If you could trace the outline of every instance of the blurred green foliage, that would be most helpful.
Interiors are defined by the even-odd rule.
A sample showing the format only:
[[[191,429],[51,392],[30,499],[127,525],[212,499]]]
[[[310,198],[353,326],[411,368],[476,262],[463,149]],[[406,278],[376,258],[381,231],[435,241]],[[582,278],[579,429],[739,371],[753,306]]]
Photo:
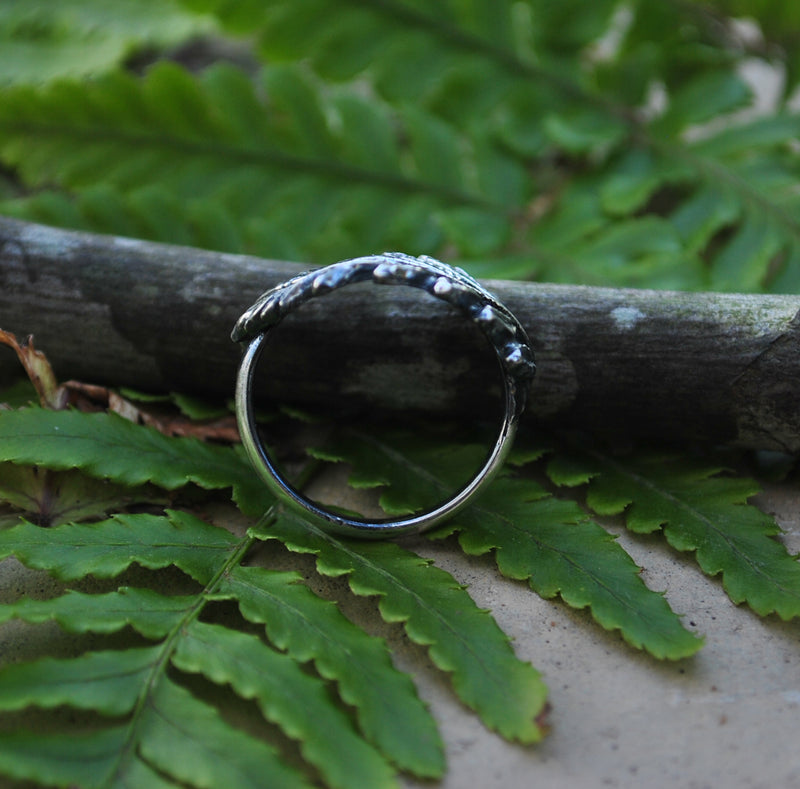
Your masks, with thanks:
[[[625,2],[452,0],[433,4],[406,0],[274,0],[262,2],[128,0],[110,6],[97,0],[18,2],[0,10],[0,162],[5,170],[0,212],[58,225],[319,263],[391,248],[460,262],[478,275],[619,286],[791,292],[800,285],[800,241],[796,91],[793,5],[779,2]],[[763,18],[763,31],[726,16]],[[767,107],[761,99],[774,88],[776,97]]]

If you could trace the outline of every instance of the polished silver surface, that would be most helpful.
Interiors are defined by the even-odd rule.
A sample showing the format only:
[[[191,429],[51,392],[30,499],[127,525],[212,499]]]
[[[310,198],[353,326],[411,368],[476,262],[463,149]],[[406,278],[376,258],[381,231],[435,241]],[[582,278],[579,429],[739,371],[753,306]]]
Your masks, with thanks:
[[[428,257],[415,258],[399,253],[387,253],[342,262],[297,276],[263,294],[238,320],[232,333],[232,340],[246,344],[238,374],[235,400],[238,424],[244,447],[255,468],[276,496],[310,518],[327,531],[348,536],[372,538],[392,537],[427,530],[441,523],[467,505],[500,469],[511,447],[520,416],[525,408],[528,385],[535,372],[533,354],[526,333],[513,314],[490,293],[465,272]],[[504,415],[496,440],[483,465],[472,480],[449,500],[430,511],[401,518],[372,521],[349,517],[324,509],[294,488],[281,474],[259,438],[252,395],[254,375],[266,336],[283,318],[306,301],[354,283],[370,281],[380,285],[400,285],[422,289],[431,295],[456,307],[480,328],[495,351],[504,383]]]

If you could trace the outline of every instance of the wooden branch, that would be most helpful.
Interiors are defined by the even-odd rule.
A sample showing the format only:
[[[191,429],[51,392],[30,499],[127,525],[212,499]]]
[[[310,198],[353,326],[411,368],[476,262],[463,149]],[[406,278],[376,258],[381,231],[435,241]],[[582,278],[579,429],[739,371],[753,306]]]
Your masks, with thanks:
[[[487,284],[516,314],[529,332],[537,355],[538,375],[532,387],[528,417],[612,436],[686,442],[720,442],[793,452],[800,450],[800,297],[639,291],[494,281]],[[168,389],[231,396],[239,352],[228,336],[237,317],[260,293],[303,268],[293,264],[63,230],[0,218],[0,327],[21,336],[33,333],[61,377],[154,390]],[[266,356],[270,376],[264,392],[286,403],[478,415],[491,413],[499,380],[495,363],[478,331],[438,301],[411,289],[357,286],[314,300],[278,328]],[[0,374],[6,379],[19,372],[13,354],[0,354]]]

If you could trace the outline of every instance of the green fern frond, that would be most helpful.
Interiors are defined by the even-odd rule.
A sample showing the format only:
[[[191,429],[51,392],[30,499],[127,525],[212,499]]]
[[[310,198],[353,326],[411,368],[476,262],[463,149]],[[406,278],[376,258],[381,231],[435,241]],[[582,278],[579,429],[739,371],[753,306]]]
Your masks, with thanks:
[[[349,765],[348,740],[359,740],[341,713],[325,709],[324,692],[296,666],[314,658],[324,678],[338,681],[345,702],[356,707],[366,737],[376,739],[384,753],[402,768],[425,775],[440,775],[443,765],[434,723],[417,698],[409,679],[392,668],[384,645],[347,621],[333,604],[317,598],[300,582],[300,575],[238,565],[253,538],[237,539],[231,533],[176,511],[167,517],[144,515],[121,516],[99,524],[68,524],[45,531],[26,522],[0,534],[0,553],[13,553],[31,568],[45,569],[66,581],[91,573],[98,577],[116,577],[134,562],[151,569],[176,566],[202,585],[202,592],[171,599],[147,590],[127,589],[97,597],[71,592],[48,601],[24,601],[1,610],[1,618],[17,617],[33,621],[54,619],[70,630],[110,632],[129,625],[149,638],[162,638],[144,667],[145,678],[121,671],[125,682],[134,682],[134,704],[112,714],[131,713],[125,738],[118,748],[114,777],[107,776],[97,785],[113,785],[127,778],[129,753],[148,750],[158,729],[148,712],[163,692],[179,696],[183,707],[201,704],[168,680],[165,671],[169,661],[183,670],[203,674],[218,684],[230,683],[245,698],[259,697],[265,716],[286,728],[287,736],[310,741],[305,755],[325,773],[332,786],[346,786],[345,777],[362,768],[369,785],[390,785],[392,771],[362,740],[356,751],[364,757],[356,767]],[[7,710],[21,705],[68,704],[112,715],[97,699],[97,685],[66,678],[54,688],[43,682],[38,692],[19,684],[19,673],[45,671],[48,667],[33,663],[34,669],[10,667],[0,674],[0,684],[8,681]],[[234,598],[246,618],[267,624],[272,642],[292,657],[269,653],[260,639],[220,626],[203,625],[195,620],[208,604]],[[321,703],[325,717],[338,721],[339,748],[322,747],[317,728]],[[91,677],[96,661],[112,658],[90,654],[64,663],[65,671]],[[183,743],[204,764],[218,751],[205,734],[201,741]],[[242,757],[262,745],[239,732],[220,731],[220,737],[238,739]],[[197,777],[175,774],[176,767],[157,766],[179,780],[197,781]],[[275,669],[270,679],[256,679],[270,665]],[[230,660],[235,660],[237,676],[231,677]],[[244,774],[235,785],[249,785]],[[198,707],[201,720],[211,714]],[[276,690],[279,679],[291,683]],[[287,698],[290,688],[302,695]],[[211,637],[214,647],[201,647]],[[190,737],[199,739],[200,729]]]
[[[110,595],[87,595],[72,591],[48,601],[23,600],[0,610],[0,621],[15,617],[34,622],[54,620],[67,630],[111,632],[129,625],[148,638],[165,638],[158,666],[173,665],[243,689],[249,687],[243,678],[234,682],[224,668],[225,654],[207,650],[203,660],[185,644],[200,612],[214,600],[236,601],[245,619],[264,625],[270,642],[300,664],[312,660],[320,676],[336,683],[344,702],[354,708],[362,735],[400,769],[428,777],[442,774],[441,744],[432,720],[417,698],[409,678],[393,670],[385,646],[345,620],[335,605],[316,598],[295,573],[282,573],[238,564],[255,538],[284,540],[293,550],[316,553],[321,574],[348,575],[354,593],[381,596],[379,608],[387,622],[403,622],[410,637],[428,647],[433,664],[452,675],[455,691],[491,726],[509,738],[531,741],[542,736],[536,718],[542,712],[546,691],[534,669],[518,660],[489,614],[477,610],[466,592],[449,575],[395,545],[345,544],[324,537],[291,515],[272,517],[243,540],[186,513],[172,510],[167,517],[145,514],[120,514],[101,522],[66,524],[45,529],[26,522],[0,533],[0,556],[14,556],[27,566],[48,572],[68,584],[89,576],[115,578],[135,563],[152,571],[176,566],[204,588],[200,594],[169,599],[143,589],[122,589]],[[148,456],[147,482],[168,489],[191,482],[210,489],[237,487],[242,461],[234,450],[166,436],[110,415],[28,409],[0,413],[1,446],[4,460],[56,469],[82,467],[92,475],[124,485],[144,482],[132,469],[136,457]],[[273,720],[277,703],[265,690],[261,702],[268,720]],[[225,634],[219,639],[239,644],[246,653],[256,648],[251,640]],[[240,493],[240,500],[266,507],[266,497]],[[310,722],[305,723],[300,740],[314,739]],[[298,736],[297,723],[290,724],[288,734]],[[307,758],[316,765],[313,747]],[[53,741],[54,755],[63,741]],[[8,708],[25,701],[21,695]],[[10,683],[20,680],[12,671]],[[251,688],[242,697],[253,698]]]
[[[78,205],[70,224],[88,220],[89,228],[323,262],[383,247],[454,255],[484,271],[512,256],[529,262],[514,271],[551,280],[655,287],[788,290],[796,284],[800,231],[794,220],[797,116],[788,111],[715,130],[702,123],[753,103],[731,52],[707,63],[709,44],[689,13],[676,7],[631,9],[633,17],[610,56],[594,57],[590,38],[613,28],[614,3],[599,4],[592,14],[533,1],[480,8],[468,3],[434,8],[396,0],[364,4],[330,0],[233,7],[229,4],[201,3],[234,31],[259,30],[265,54],[288,64],[268,67],[256,81],[235,66],[216,66],[195,77],[175,66],[158,64],[141,79],[117,73],[95,83],[62,83],[50,89],[20,87],[7,93],[0,119],[0,150],[34,191],[56,183]],[[682,24],[690,33],[670,56],[647,63],[648,84],[663,83],[667,92],[663,111],[648,111],[645,94],[631,96],[624,77],[644,51],[656,51],[653,37]],[[88,218],[83,195],[97,180],[116,190],[140,221],[125,221],[124,211]],[[28,198],[5,205],[13,213],[30,216],[38,204]],[[203,217],[215,214],[210,205],[221,212],[215,228],[202,237]],[[528,214],[539,195],[547,209]],[[307,65],[336,86],[311,77]],[[663,28],[647,27],[662,16]]]
[[[250,224],[237,221],[225,207],[207,199],[180,200],[166,188],[150,185],[126,193],[105,184],[88,188],[73,196],[57,191],[45,190],[30,196],[12,198],[0,202],[0,214],[34,221],[41,224],[137,238],[146,238],[163,242],[236,253],[250,252],[264,248],[266,238],[279,259],[295,259],[300,251],[288,236],[275,230],[267,220],[254,219]]]
[[[230,4],[203,3],[234,30],[259,29],[266,53],[292,63],[268,68],[258,85],[236,67],[215,67],[195,78],[173,66],[158,65],[142,80],[116,74],[97,84],[61,84],[49,91],[23,89],[7,96],[8,113],[0,116],[0,145],[32,189],[55,182],[78,198],[97,179],[152,206],[149,227],[99,222],[91,227],[183,242],[198,240],[223,248],[325,261],[374,248],[404,248],[435,253],[450,245],[463,260],[502,260],[511,251],[530,260],[523,273],[553,280],[690,288],[789,289],[797,276],[797,199],[789,173],[796,171],[797,117],[789,113],[734,125],[691,142],[683,137],[712,117],[749,105],[751,98],[730,57],[703,64],[703,33],[679,46],[694,70],[689,80],[667,59],[651,64],[650,80],[668,85],[667,108],[650,119],[611,76],[651,42],[639,21],[658,12],[639,10],[611,60],[586,60],[591,36],[609,28],[615,3],[601,4],[593,14],[549,10],[549,4],[534,2],[482,9],[463,3],[439,10],[397,1],[363,4],[309,0],[233,10]],[[187,212],[157,210],[170,200],[196,202],[198,193],[221,210],[220,231],[199,239],[181,234]],[[524,220],[530,203],[553,177],[566,179],[564,192],[534,223]],[[593,156],[597,162],[588,178],[548,164],[557,150],[570,160]],[[306,59],[321,76],[341,83],[323,90],[298,61]],[[672,194],[668,209],[640,214],[661,194]],[[393,82],[414,86],[412,95],[397,96],[385,87]],[[407,57],[413,48],[435,54],[433,64]],[[537,21],[530,36],[521,35],[526,14]],[[22,214],[37,207],[24,202],[7,210]],[[659,10],[676,25],[682,12]],[[651,240],[650,245],[630,245],[636,237]],[[402,81],[386,75],[402,68]]]
[[[264,512],[272,501],[263,486],[254,478],[250,467],[243,455],[228,447],[211,445],[192,438],[175,438],[166,436],[152,428],[136,425],[115,414],[85,414],[75,411],[48,411],[37,408],[29,408],[0,414],[0,460],[56,470],[79,468],[85,473],[101,479],[110,479],[124,486],[138,486],[149,482],[167,490],[175,490],[191,482],[210,490],[232,488],[233,496],[243,511],[256,516]]]
[[[761,489],[751,478],[720,475],[725,467],[706,462],[691,461],[684,456],[639,456],[623,459],[592,451],[590,455],[562,456],[551,462],[550,474],[557,483],[571,485],[588,483],[587,504],[599,514],[625,514],[626,526],[635,533],[646,533],[662,530],[668,543],[677,550],[694,552],[699,566],[709,576],[721,575],[724,588],[734,603],[745,603],[762,616],[775,613],[786,620],[800,616],[800,565],[776,538],[782,532],[774,520],[747,502]]]
[[[604,192],[581,243],[566,251],[561,243],[549,244],[551,216],[532,226],[524,242],[531,258],[553,262],[543,269],[529,266],[540,277],[561,281],[616,282],[623,285],[723,289],[793,289],[797,281],[798,236],[796,181],[798,115],[782,114],[745,123],[737,121],[694,142],[687,139],[698,126],[752,104],[752,92],[736,71],[736,53],[711,47],[712,37],[689,5],[663,4],[657,8],[633,6],[616,50],[606,57],[594,57],[591,47],[614,27],[615,3],[593,4],[591,14],[581,4],[530,1],[516,4],[424,6],[402,0],[356,3],[316,0],[312,2],[270,4],[269,9],[251,9],[248,25],[259,30],[266,56],[291,61],[305,59],[327,80],[365,79],[395,106],[410,100],[469,133],[509,147],[520,161],[540,160],[554,147],[571,157],[599,156]],[[632,260],[594,266],[592,251],[598,244],[616,250],[614,216],[633,217],[652,196],[679,188],[685,193],[664,216],[709,232],[724,230],[732,237],[721,247],[673,235],[673,247],[655,255],[645,250]],[[243,18],[226,3],[194,3],[217,16],[237,30]],[[666,109],[648,118],[646,90],[658,82],[666,88]],[[720,218],[716,200],[709,210],[702,198],[710,189],[737,207]],[[555,203],[553,220],[563,227],[560,211],[571,212],[572,193]],[[309,36],[308,16],[330,20]],[[462,256],[477,257],[488,250],[463,248]],[[577,180],[573,187],[581,191],[596,187]],[[673,41],[665,40],[666,31],[676,31]],[[569,267],[568,260],[582,261],[579,267]],[[640,87],[632,95],[631,82]]]
[[[253,532],[261,539],[279,539],[292,551],[315,554],[317,570],[323,575],[347,576],[350,589],[357,595],[380,597],[379,610],[385,621],[402,623],[410,639],[427,647],[432,661],[440,669],[451,674],[454,689],[463,702],[477,712],[488,727],[497,730],[506,738],[529,742],[540,740],[542,732],[536,721],[545,704],[546,690],[536,671],[529,665],[516,659],[508,641],[487,612],[478,610],[468,595],[448,574],[394,543],[351,544],[323,533],[297,518],[286,515],[263,531]]]
[[[98,0],[38,0],[32,3],[25,0],[5,0],[0,9],[0,83],[28,83],[45,82],[66,77],[85,77],[104,72],[120,64],[134,53],[149,48],[176,45],[196,36],[214,31],[216,27],[211,17],[188,13],[174,0],[155,3],[150,0],[119,0],[112,5]]]
[[[0,527],[15,524],[21,514],[43,527],[100,516],[116,508],[122,509],[140,503],[155,503],[164,500],[164,495],[152,486],[133,487],[113,484],[105,480],[93,479],[77,471],[57,472],[9,463],[0,463],[0,500],[9,508],[7,514],[0,513]]]
[[[281,726],[288,736],[299,741],[306,759],[324,771],[333,786],[347,786],[363,768],[362,779],[369,782],[382,772],[374,751],[355,733],[343,710],[331,704],[324,682],[302,670],[301,665],[314,650],[298,636],[288,656],[269,647],[262,640],[234,628],[193,621],[180,632],[171,661],[181,671],[203,674],[218,685],[230,684],[241,698],[257,700],[266,719]],[[408,751],[408,768],[432,776],[442,773],[441,744],[427,714],[414,701],[413,687],[390,667],[379,641],[367,639],[349,624],[342,624],[332,606],[314,598],[293,573],[247,572],[235,582],[259,586],[262,593],[281,599],[289,588],[289,599],[283,604],[288,614],[277,619],[291,629],[291,615],[300,615],[308,630],[328,641],[328,650],[350,654],[351,668],[336,672],[337,660],[325,654],[322,667],[335,667],[326,679],[341,673],[344,679],[343,690],[352,704],[356,704],[361,718],[373,726],[379,739],[395,741],[389,752],[402,763],[402,754]],[[165,639],[176,632],[199,601],[196,595],[165,596],[147,589],[123,587],[113,593],[89,595],[73,591],[46,601],[23,600],[0,609],[0,616],[35,623],[52,620],[71,632],[115,632],[128,625],[149,639]],[[39,699],[30,698],[18,680],[20,669],[10,668],[8,674],[0,673],[0,692],[19,700],[18,705],[51,703],[43,690]],[[396,724],[391,722],[392,709],[408,725],[420,725],[419,735],[409,734],[403,747]],[[363,671],[361,686],[349,679]],[[12,701],[0,700],[3,709],[12,709]],[[272,618],[277,602],[266,608]],[[129,652],[116,652],[122,660]],[[255,606],[250,615],[260,617]],[[279,625],[272,631],[280,638]],[[364,683],[365,676],[376,684]]]
[[[469,555],[494,554],[499,570],[507,577],[528,582],[545,599],[558,596],[575,609],[588,607],[596,621],[607,630],[619,630],[626,642],[657,657],[676,659],[692,655],[703,643],[684,628],[662,595],[649,590],[641,580],[639,569],[611,535],[589,519],[575,502],[553,497],[535,480],[505,477],[495,482],[477,503],[432,534],[439,539],[457,533],[460,546]],[[388,440],[351,434],[326,446],[327,458],[349,461],[354,470],[351,482],[359,487],[389,485],[381,497],[381,506],[390,514],[421,510],[464,484],[483,449],[470,446],[439,445],[432,450],[420,448],[418,442],[392,434]]]
[[[356,708],[359,722],[364,735],[400,767],[424,776],[440,775],[443,768],[441,745],[434,722],[417,697],[410,679],[394,670],[384,642],[367,638],[364,632],[344,618],[333,604],[321,601],[291,575],[284,578],[257,567],[241,567],[221,582],[220,591],[235,596],[242,614],[247,620],[264,626],[271,641],[301,662],[312,661],[322,678],[337,681],[342,701]]]
[[[116,72],[91,83],[59,83],[43,88],[22,87],[7,92],[0,116],[0,148],[6,161],[14,165],[29,188],[53,184],[80,195],[99,181],[123,194],[139,194],[139,204],[170,192],[172,201],[214,201],[230,217],[236,217],[239,233],[245,236],[264,219],[294,238],[294,248],[310,253],[338,237],[354,253],[351,239],[373,234],[377,244],[408,246],[411,223],[424,219],[414,233],[421,240],[442,237],[434,215],[470,210],[472,218],[484,216],[495,230],[491,242],[509,233],[510,196],[496,189],[489,196],[480,189],[481,175],[501,154],[490,146],[481,148],[480,156],[494,157],[473,176],[478,149],[448,125],[425,113],[409,110],[398,117],[381,104],[351,95],[325,97],[300,68],[276,67],[265,70],[263,85],[268,99],[261,97],[259,87],[233,66],[215,66],[196,78],[175,65],[157,64],[142,80]],[[168,219],[165,230],[143,228],[159,238],[176,232]],[[160,192],[142,193],[153,182],[159,183]],[[520,169],[519,165],[508,159],[505,166]]]
[[[610,534],[587,518],[576,504],[546,496],[535,484],[507,480],[492,491],[475,511],[455,521],[451,529],[457,530],[460,545],[468,554],[479,555],[493,551],[499,568],[505,576],[526,581],[544,598],[559,596],[573,608],[589,608],[594,619],[606,630],[619,630],[626,643],[660,658],[679,659],[695,654],[702,646],[702,640],[686,630],[661,593],[650,590],[642,581],[639,568]]]
[[[288,736],[299,742],[304,757],[322,771],[331,786],[348,786],[353,779],[387,784],[388,772],[370,746],[356,734],[345,712],[331,703],[324,682],[310,675],[293,659],[273,649],[256,636],[216,624],[193,621],[182,629],[171,658],[173,666],[187,673],[200,673],[219,686],[229,684],[241,698],[255,700],[267,720],[280,726]],[[96,710],[106,715],[122,715],[131,711],[143,683],[148,679],[145,673],[156,666],[167,643],[153,647],[101,653],[87,653],[74,660],[47,661],[11,666],[0,674],[0,708],[7,710],[33,705],[44,706],[62,704]],[[46,601],[23,600],[0,610],[0,615],[34,623],[53,619],[70,632],[115,632],[128,625],[150,639],[165,639],[182,626],[184,618],[199,602],[191,595],[168,597],[146,589],[121,588],[113,593],[88,595],[73,591]],[[123,703],[121,691],[107,684],[125,681],[124,692],[133,698],[130,704]],[[107,683],[98,669],[98,660],[109,662]],[[130,670],[144,656],[139,673]],[[42,677],[58,677],[43,682]],[[114,701],[104,701],[109,693]]]

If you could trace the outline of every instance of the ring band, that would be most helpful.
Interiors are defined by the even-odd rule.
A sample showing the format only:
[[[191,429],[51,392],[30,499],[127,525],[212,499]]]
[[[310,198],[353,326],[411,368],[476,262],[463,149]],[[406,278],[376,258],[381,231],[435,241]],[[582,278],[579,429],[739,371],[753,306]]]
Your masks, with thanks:
[[[325,531],[342,535],[371,538],[393,537],[427,530],[441,523],[461,509],[480,492],[500,469],[511,447],[527,398],[528,385],[535,372],[533,353],[524,328],[508,309],[464,271],[428,257],[415,258],[399,253],[385,253],[341,262],[296,276],[261,295],[238,319],[231,335],[234,342],[246,343],[237,378],[235,401],[238,425],[244,448],[256,470],[276,496],[311,519]],[[503,377],[505,411],[497,438],[484,464],[471,481],[446,502],[429,511],[397,519],[363,520],[328,511],[304,496],[281,475],[259,438],[252,393],[255,370],[267,335],[291,312],[310,299],[358,282],[415,287],[456,307],[480,328],[495,351]]]

